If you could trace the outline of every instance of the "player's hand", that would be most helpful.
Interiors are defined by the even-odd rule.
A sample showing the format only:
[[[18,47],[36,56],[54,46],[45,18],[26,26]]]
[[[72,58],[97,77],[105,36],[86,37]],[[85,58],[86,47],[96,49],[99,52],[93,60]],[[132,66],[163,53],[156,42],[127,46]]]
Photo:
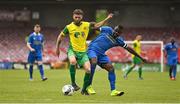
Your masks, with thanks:
[[[145,63],[147,63],[147,60],[144,58],[142,58],[142,61]]]
[[[35,49],[31,48],[30,50],[31,52],[35,52]]]
[[[59,48],[58,47],[56,50],[56,54],[59,58],[60,52]]]
[[[109,19],[113,17],[114,15],[115,14],[111,13],[106,17]]]

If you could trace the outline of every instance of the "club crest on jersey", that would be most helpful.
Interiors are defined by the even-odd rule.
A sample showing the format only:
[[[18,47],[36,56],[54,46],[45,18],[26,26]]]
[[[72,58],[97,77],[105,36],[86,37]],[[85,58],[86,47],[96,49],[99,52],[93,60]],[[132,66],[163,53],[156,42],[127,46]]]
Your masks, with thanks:
[[[172,48],[172,51],[177,51],[177,49],[176,48]]]
[[[74,37],[78,38],[80,34],[79,32],[75,32],[74,35]]]
[[[82,29],[86,30],[88,28],[85,27]]]

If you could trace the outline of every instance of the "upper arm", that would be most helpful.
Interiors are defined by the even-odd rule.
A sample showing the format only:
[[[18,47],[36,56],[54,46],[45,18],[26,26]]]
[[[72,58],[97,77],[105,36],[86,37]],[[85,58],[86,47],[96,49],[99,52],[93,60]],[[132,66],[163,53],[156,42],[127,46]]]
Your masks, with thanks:
[[[42,37],[42,45],[44,45],[45,41],[45,39],[43,35]]]
[[[59,44],[60,40],[61,42],[62,40],[65,36],[63,32],[61,32],[58,36],[57,41]]]
[[[62,35],[65,36],[68,34],[69,34],[69,29],[68,31],[67,25],[61,32]]]
[[[168,47],[166,44],[163,49],[165,51],[167,51]]]
[[[43,34],[42,37],[42,42],[43,44],[45,40]]]
[[[28,42],[28,44],[32,44],[32,37],[31,34],[28,38],[27,44]]]
[[[100,32],[102,32],[106,30],[105,27],[101,27],[99,28]]]

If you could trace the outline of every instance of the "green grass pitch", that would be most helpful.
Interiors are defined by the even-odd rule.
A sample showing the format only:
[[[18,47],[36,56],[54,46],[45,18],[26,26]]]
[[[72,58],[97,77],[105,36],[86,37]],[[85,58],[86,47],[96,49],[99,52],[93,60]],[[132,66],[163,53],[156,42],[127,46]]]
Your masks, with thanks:
[[[144,72],[143,74],[144,80],[138,80],[137,76],[137,72],[130,73],[127,80],[123,79],[123,74],[121,70],[116,70],[116,85],[117,89],[125,92],[124,96],[119,96],[111,97],[110,94],[109,83],[107,79],[107,72],[104,70],[100,71],[96,71],[93,86],[97,93],[96,95],[86,96],[81,95],[79,91],[75,92],[72,96],[64,96],[61,91],[61,89],[65,84],[69,84],[70,81],[69,72],[68,70],[45,70],[45,74],[49,79],[43,83],[40,79],[40,75],[38,70],[34,70],[34,81],[28,81],[28,70],[0,70],[0,103],[79,103],[135,103],[180,103],[180,73],[178,73],[176,82],[169,80],[167,72]],[[78,70],[76,76],[77,82],[81,87],[83,81],[84,71],[82,70]]]

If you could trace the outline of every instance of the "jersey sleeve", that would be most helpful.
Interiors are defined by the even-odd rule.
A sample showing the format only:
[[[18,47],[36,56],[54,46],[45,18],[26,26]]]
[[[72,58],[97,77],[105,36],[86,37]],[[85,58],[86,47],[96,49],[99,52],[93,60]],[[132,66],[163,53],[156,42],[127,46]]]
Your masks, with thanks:
[[[42,42],[43,44],[45,40],[43,34],[42,37]]]
[[[123,39],[122,37],[119,37],[115,40],[117,40],[118,45],[124,48],[128,47],[127,46],[127,45]]]
[[[101,33],[105,33],[112,34],[113,33],[113,29],[111,27],[107,26],[102,26],[101,28],[100,26],[100,31]]]
[[[31,34],[28,38],[28,39],[27,43],[32,44],[33,40],[33,38]]]
[[[64,37],[65,36],[70,33],[69,32],[69,31],[67,27],[67,25],[61,32],[61,35],[62,33]]]
[[[179,48],[179,45],[177,44],[175,44],[177,49]]]
[[[168,45],[165,45],[163,48],[163,50],[167,51],[168,47]]]

